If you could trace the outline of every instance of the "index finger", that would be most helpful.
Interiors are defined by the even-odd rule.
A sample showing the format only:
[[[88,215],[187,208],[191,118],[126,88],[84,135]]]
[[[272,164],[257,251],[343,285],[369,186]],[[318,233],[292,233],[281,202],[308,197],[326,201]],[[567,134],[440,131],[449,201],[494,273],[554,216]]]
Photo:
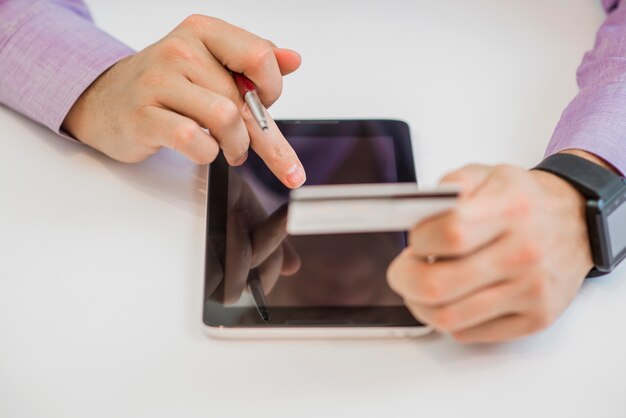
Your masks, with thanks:
[[[282,91],[282,75],[271,43],[247,31],[216,18],[200,15],[191,15],[176,29],[190,33],[201,41],[212,55],[224,66],[234,72],[243,73],[255,83],[259,96],[267,107],[278,98]]]
[[[510,225],[510,220],[506,214],[511,203],[509,193],[512,186],[494,174],[498,171],[487,166],[473,165],[462,169],[452,176],[454,181],[465,185],[465,194],[454,209],[420,223],[411,230],[409,236],[410,247],[417,256],[424,257],[434,256],[445,257],[456,257],[471,254],[503,234]]]
[[[505,230],[508,224],[507,219],[501,216],[504,200],[497,198],[493,199],[487,198],[479,199],[475,198],[467,201],[460,201],[456,208],[438,216],[425,220],[414,227],[409,234],[409,244],[414,254],[420,257],[436,256],[441,257],[454,257],[467,255],[474,252],[483,246],[499,237]]]
[[[297,155],[287,140],[280,131],[274,120],[269,115],[266,109],[263,109],[266,115],[266,119],[268,124],[268,129],[262,129],[256,121],[245,103],[240,110],[250,136],[250,144],[252,148],[265,163],[272,172],[282,183],[291,188],[296,188],[302,185],[306,180],[306,174],[304,168]]]

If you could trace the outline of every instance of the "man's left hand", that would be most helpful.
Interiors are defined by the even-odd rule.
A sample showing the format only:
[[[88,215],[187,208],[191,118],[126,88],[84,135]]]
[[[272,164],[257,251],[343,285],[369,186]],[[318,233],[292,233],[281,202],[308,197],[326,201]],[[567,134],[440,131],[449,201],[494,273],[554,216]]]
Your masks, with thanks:
[[[410,231],[408,248],[394,260],[388,271],[389,285],[403,298],[408,307],[417,318],[440,331],[450,333],[461,342],[494,342],[512,340],[538,331],[553,323],[575,296],[587,274],[593,266],[585,219],[585,200],[572,186],[554,175],[540,171],[530,171],[510,166],[489,166],[471,165],[450,174],[441,182],[462,184],[463,192],[456,209],[423,222]]]

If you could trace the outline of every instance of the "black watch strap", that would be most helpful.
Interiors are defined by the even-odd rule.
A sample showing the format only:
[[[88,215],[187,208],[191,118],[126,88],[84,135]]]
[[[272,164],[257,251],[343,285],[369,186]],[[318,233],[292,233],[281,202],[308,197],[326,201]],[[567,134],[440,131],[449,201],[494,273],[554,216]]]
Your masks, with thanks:
[[[624,180],[619,176],[611,171],[581,157],[569,154],[555,154],[546,158],[538,165],[534,169],[548,172],[557,176],[568,182],[588,200],[607,200],[624,188]],[[597,277],[607,274],[594,267],[586,277]]]
[[[545,171],[553,174],[563,179],[569,183],[585,197],[588,199],[608,199],[623,188],[623,182],[622,178],[611,171],[581,157],[569,154],[555,154],[546,158],[538,165],[534,169]]]

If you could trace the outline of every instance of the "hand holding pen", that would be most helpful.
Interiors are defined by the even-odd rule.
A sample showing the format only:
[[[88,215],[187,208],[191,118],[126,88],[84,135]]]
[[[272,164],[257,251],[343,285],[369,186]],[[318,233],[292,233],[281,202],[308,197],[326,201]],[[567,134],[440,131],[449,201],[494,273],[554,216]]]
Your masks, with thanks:
[[[115,159],[126,162],[142,161],[163,148],[173,149],[198,164],[212,163],[221,149],[230,165],[240,165],[245,161],[250,147],[256,152],[280,181],[290,188],[299,187],[305,180],[304,170],[296,154],[264,109],[281,97],[283,77],[300,67],[301,57],[294,51],[277,47],[270,42],[219,19],[194,14],[186,19],[165,37],[147,48],[116,63],[89,86],[72,107],[63,123],[63,129],[83,143],[97,149]],[[253,90],[257,93],[241,95],[232,73],[244,74],[251,81],[245,93]],[[266,119],[262,128],[257,121],[261,120]]]
[[[244,75],[239,73],[233,73],[233,77],[240,93],[258,125],[263,130],[267,130],[269,126],[267,120],[266,110],[260,99],[256,90],[256,86]]]

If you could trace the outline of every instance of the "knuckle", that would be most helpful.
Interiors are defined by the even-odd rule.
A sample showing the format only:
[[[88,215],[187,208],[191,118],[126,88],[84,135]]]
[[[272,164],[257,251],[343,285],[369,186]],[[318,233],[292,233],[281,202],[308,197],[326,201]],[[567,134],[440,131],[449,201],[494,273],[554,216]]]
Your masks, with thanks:
[[[528,324],[528,328],[525,333],[529,334],[546,328],[553,322],[553,317],[550,312],[546,309],[540,309],[535,312],[532,319]]]
[[[293,152],[291,146],[287,143],[282,141],[274,145],[273,150],[273,155],[275,160],[277,161],[281,161],[292,154]]]
[[[446,289],[442,286],[441,282],[432,277],[425,277],[419,274],[416,274],[416,291],[420,300],[431,306],[439,305],[444,299],[446,294]]]
[[[214,116],[216,120],[220,125],[229,127],[235,125],[240,119],[240,113],[237,107],[233,102],[229,100],[224,98],[224,99],[217,100],[213,103],[211,111]]]
[[[402,267],[406,262],[406,250],[393,260],[388,267],[386,273],[387,280],[390,286],[396,293],[400,293],[401,290],[399,284],[401,277],[400,272],[402,271]]]
[[[273,49],[269,43],[265,41],[260,40],[256,42],[250,47],[248,59],[250,64],[256,67],[263,68],[267,68],[272,62],[275,58]]]
[[[449,246],[452,251],[462,251],[465,247],[467,242],[467,238],[465,229],[455,215],[455,218],[444,226],[442,232],[442,236],[445,243]]]
[[[194,60],[194,51],[190,44],[184,39],[174,35],[170,35],[162,40],[159,45],[160,50],[164,59],[169,60],[177,60],[190,61]]]
[[[212,24],[215,18],[199,14],[192,14],[183,20],[181,26],[195,30],[200,29]]]
[[[529,242],[522,243],[521,247],[513,251],[504,258],[502,267],[506,270],[516,269],[526,267],[531,267],[540,264],[544,256],[543,250],[539,243]]]
[[[453,308],[446,307],[444,308],[437,309],[433,312],[432,321],[432,325],[441,330],[448,331],[453,330],[458,322],[458,317],[455,312]]]
[[[195,137],[197,130],[197,125],[192,122],[186,122],[178,124],[174,129],[173,136],[173,147],[175,150],[179,150],[183,149],[191,144]]]
[[[530,242],[526,242],[518,252],[517,257],[517,261],[518,265],[525,266],[532,265],[540,263],[543,258],[544,254],[542,249],[539,243],[532,242],[528,241]]]
[[[506,164],[501,164],[494,167],[494,174],[506,178],[514,177],[514,178],[518,176],[520,170],[519,168],[512,165]]]
[[[390,287],[394,292],[399,293],[399,290],[397,284],[398,275],[397,274],[398,269],[397,264],[398,266],[399,260],[397,259],[391,262],[387,269],[386,274],[387,281]]]
[[[267,41],[260,40],[251,46],[246,57],[248,65],[252,68],[261,73],[265,73],[270,81],[260,86],[262,90],[265,104],[269,106],[279,98],[282,92],[282,77],[279,73],[273,48]]]
[[[223,96],[227,98],[233,102],[237,106],[244,106],[244,102],[240,94],[237,86],[233,80],[232,82],[224,83],[223,84],[217,92],[218,92]],[[251,112],[247,112],[250,118],[253,118]],[[240,111],[242,118],[244,115],[244,110]]]
[[[219,152],[219,148],[215,147],[203,153],[197,157],[197,161],[194,161],[198,164],[203,165],[212,163],[215,159],[216,159]]]
[[[407,266],[406,251],[392,261],[387,270],[387,280],[391,289],[398,294],[402,294],[406,292],[406,290],[403,285],[403,283],[408,273],[401,274],[407,271]]]
[[[512,185],[515,184],[519,185],[519,178],[521,169],[512,165],[505,164],[501,164],[493,167],[489,178],[492,182],[496,182],[502,184]]]
[[[467,174],[463,172],[463,168],[461,170],[447,174],[442,178],[442,182],[461,183],[465,183],[468,179],[468,178]]]
[[[471,180],[472,175],[470,174],[484,167],[483,165],[475,163],[471,163],[463,166],[459,169],[449,174],[450,175],[461,180]]]
[[[474,164],[468,164],[457,170],[449,173],[442,178],[441,181],[443,183],[455,183],[459,185],[463,188],[469,187],[474,184],[476,180],[478,175],[486,169],[485,165],[473,163]]]

